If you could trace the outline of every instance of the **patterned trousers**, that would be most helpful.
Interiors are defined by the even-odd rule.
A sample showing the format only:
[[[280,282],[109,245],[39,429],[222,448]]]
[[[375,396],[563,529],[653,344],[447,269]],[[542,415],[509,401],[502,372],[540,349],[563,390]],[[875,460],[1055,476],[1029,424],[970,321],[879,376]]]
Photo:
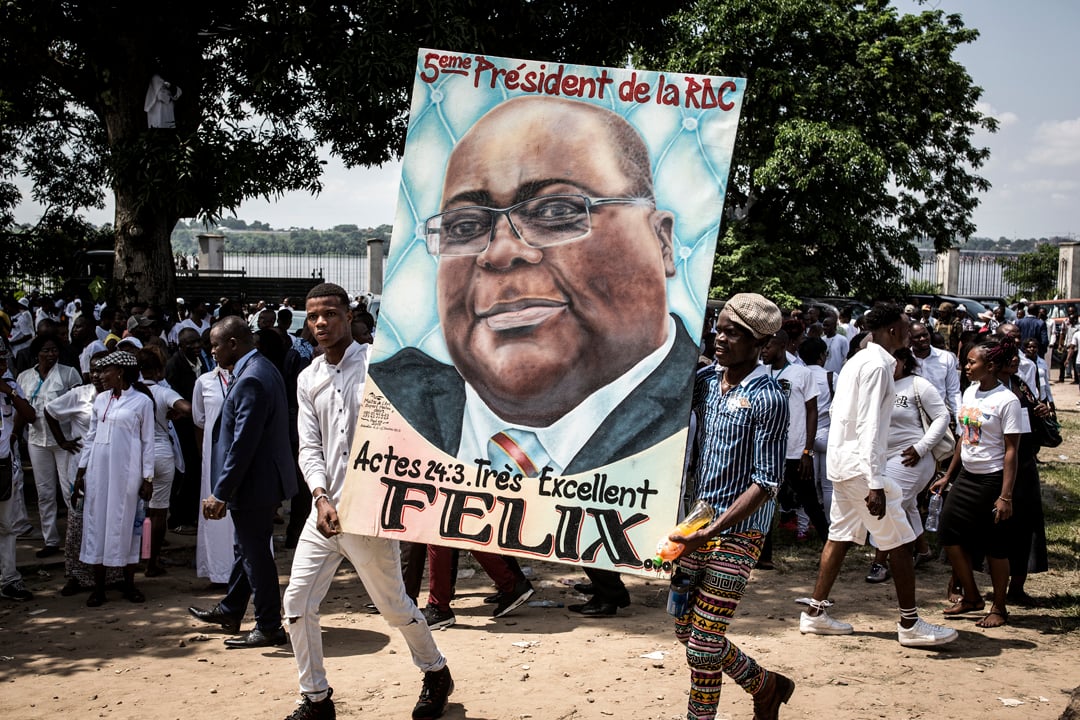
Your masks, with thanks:
[[[711,541],[696,551],[679,559],[677,565],[693,579],[693,600],[686,615],[675,620],[676,638],[686,646],[686,657],[691,670],[691,683],[687,716],[688,720],[711,720],[715,717],[720,695],[723,675],[727,674],[749,694],[756,694],[764,684],[767,672],[725,637],[727,627],[744,592],[747,580],[759,557],[764,540],[763,533],[726,534]]]

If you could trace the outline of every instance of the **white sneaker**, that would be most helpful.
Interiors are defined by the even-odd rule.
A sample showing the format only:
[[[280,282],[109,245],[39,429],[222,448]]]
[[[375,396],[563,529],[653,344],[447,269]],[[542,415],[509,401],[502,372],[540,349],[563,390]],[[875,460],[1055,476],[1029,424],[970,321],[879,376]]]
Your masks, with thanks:
[[[820,615],[812,616],[804,612],[800,613],[800,632],[804,634],[833,635],[845,635],[853,633],[853,626],[830,617],[826,610],[822,609]]]
[[[897,623],[898,640],[901,645],[907,647],[921,647],[943,645],[957,639],[959,633],[954,629],[929,623],[918,617],[914,626],[906,629]]]

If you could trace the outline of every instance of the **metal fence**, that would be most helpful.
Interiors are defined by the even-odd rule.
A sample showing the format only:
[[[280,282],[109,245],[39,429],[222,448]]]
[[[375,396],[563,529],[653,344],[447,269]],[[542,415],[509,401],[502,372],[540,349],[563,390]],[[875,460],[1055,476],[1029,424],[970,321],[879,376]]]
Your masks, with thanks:
[[[305,278],[320,278],[340,285],[353,295],[367,292],[369,288],[369,262],[366,254],[327,253],[323,254],[305,253],[286,253],[228,252],[224,252],[224,267],[225,271],[242,270],[250,277]]]
[[[367,292],[370,288],[369,275],[370,265],[366,254],[324,253],[265,253],[249,252],[225,252],[224,257],[225,271],[242,271],[249,277],[308,278],[321,277],[326,281],[337,283],[354,295]],[[988,251],[959,251],[959,280],[956,294],[962,296],[983,296],[1010,297],[1022,289],[1006,281],[1003,275],[1004,268],[999,261],[1003,259],[1016,260],[1019,256],[1015,253]],[[932,250],[921,250],[919,267],[902,266],[901,271],[903,282],[921,281],[944,286],[943,278],[939,279],[939,260]],[[27,292],[35,286],[47,295],[59,292],[63,281],[54,277],[9,278],[5,289]]]
[[[1015,261],[1020,256],[1015,253],[991,251],[961,251],[959,257],[958,286],[954,294],[962,297],[977,296],[989,296],[1007,298],[1022,290],[1017,285],[1006,280],[1003,274],[1005,267],[1001,266],[1001,261],[1010,260]],[[902,278],[904,282],[922,281],[941,286],[944,293],[944,277],[939,277],[940,265],[938,257],[932,250],[920,250],[920,267],[913,268],[906,265],[902,267]]]

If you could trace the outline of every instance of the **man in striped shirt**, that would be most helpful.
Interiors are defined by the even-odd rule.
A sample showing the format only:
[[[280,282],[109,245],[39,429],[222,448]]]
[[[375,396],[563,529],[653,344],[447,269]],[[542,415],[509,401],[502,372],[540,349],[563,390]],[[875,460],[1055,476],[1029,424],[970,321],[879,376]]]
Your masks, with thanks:
[[[721,312],[716,325],[715,353],[717,364],[700,371],[695,383],[693,408],[698,418],[695,452],[696,497],[712,505],[717,515],[711,524],[687,536],[672,535],[672,539],[685,545],[677,563],[680,571],[691,576],[694,599],[683,616],[676,619],[676,636],[685,646],[692,675],[687,718],[715,718],[724,673],[754,697],[754,717],[758,720],[773,720],[794,691],[794,682],[779,673],[765,670],[726,638],[726,629],[743,594],[745,584],[758,559],[775,507],[775,495],[783,476],[789,415],[787,400],[776,381],[758,361],[762,348],[781,327],[782,314],[774,304],[758,294],[742,293],[732,297]]]

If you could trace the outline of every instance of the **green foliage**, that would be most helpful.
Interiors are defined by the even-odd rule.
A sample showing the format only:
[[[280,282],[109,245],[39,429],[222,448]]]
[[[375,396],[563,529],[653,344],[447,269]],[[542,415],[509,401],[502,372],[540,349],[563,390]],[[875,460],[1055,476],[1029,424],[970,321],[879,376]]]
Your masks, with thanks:
[[[1017,293],[1031,300],[1052,299],[1057,291],[1059,249],[1057,245],[1052,243],[1046,243],[1038,246],[1035,250],[1020,255],[1015,258],[999,258],[998,263],[1004,267],[1002,274],[1003,279],[1017,286]]]
[[[374,228],[360,228],[355,225],[339,225],[331,230],[299,229],[281,230],[227,230],[229,252],[276,253],[280,254],[299,253],[321,254],[326,253],[367,255],[367,240],[374,239],[383,239],[385,253],[389,245],[392,226],[384,224]],[[173,253],[189,254],[198,252],[197,235],[208,231],[206,226],[178,227],[173,231],[171,245]],[[222,221],[221,228],[253,228],[256,223],[249,225],[242,220],[229,218]]]
[[[914,295],[933,295],[942,293],[943,289],[941,284],[932,282],[928,280],[918,279],[912,279],[907,286],[907,292],[903,294],[903,297]]]
[[[250,197],[275,198],[288,191],[319,192],[323,151],[342,157],[347,166],[379,164],[402,153],[417,49],[425,47],[593,64],[622,65],[634,46],[655,50],[667,44],[671,27],[667,17],[690,1],[598,0],[571,5],[563,0],[351,0],[347,2],[236,2],[229,0],[162,0],[154,4],[4,0],[0,5],[0,229],[11,229],[20,194],[10,179],[19,173],[31,177],[34,197],[67,224],[77,218],[81,208],[102,206],[106,186],[116,198],[117,286],[125,296],[168,301],[173,280],[169,250],[170,234],[178,219],[194,217],[212,222]],[[143,100],[155,72],[182,90],[175,103],[175,129],[148,129]]]
[[[636,63],[681,71],[747,77],[747,86],[727,191],[727,226],[721,234],[714,285],[722,296],[740,289],[781,288],[792,296],[824,291],[875,297],[901,290],[899,264],[917,264],[916,240],[927,237],[940,252],[973,232],[970,216],[977,202],[975,194],[989,185],[971,171],[985,163],[989,151],[972,145],[971,136],[977,126],[993,130],[996,122],[977,111],[981,91],[952,56],[957,47],[975,40],[978,32],[964,27],[960,17],[936,10],[902,16],[884,0],[699,0],[675,17],[676,39],[660,53],[639,52]]]
[[[60,285],[60,280],[74,273],[75,269],[73,263],[77,251],[90,247],[110,246],[112,227],[95,228],[77,216],[54,211],[47,212],[35,226],[19,226],[13,225],[0,229],[0,263],[5,281],[26,278],[36,282],[45,281],[50,285]]]

